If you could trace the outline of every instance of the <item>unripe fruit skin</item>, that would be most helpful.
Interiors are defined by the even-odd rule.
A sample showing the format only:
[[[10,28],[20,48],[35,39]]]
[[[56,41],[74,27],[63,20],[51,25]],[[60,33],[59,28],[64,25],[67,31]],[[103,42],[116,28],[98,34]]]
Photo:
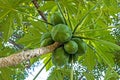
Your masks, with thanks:
[[[51,39],[53,38],[46,38],[48,39],[43,39],[45,40],[41,41],[40,47],[44,47],[54,43],[55,42]]]
[[[63,43],[69,41],[71,39],[72,35],[72,31],[71,30],[67,25],[63,24],[59,24],[55,26],[54,26],[51,32],[52,39],[57,42]]]
[[[41,43],[44,39],[51,38],[51,33],[49,32],[44,33],[41,37],[40,41]]]
[[[51,23],[55,25],[60,24],[64,24],[64,22],[60,13],[58,12],[56,12],[52,14],[51,17]]]
[[[72,38],[72,40],[76,42],[78,44],[78,48],[77,55],[79,56],[84,54],[85,52],[86,54],[87,49],[87,45],[82,39],[78,38]]]
[[[54,43],[53,39],[52,41],[51,33],[49,32],[44,33],[41,37],[40,43],[40,47],[44,47]]]
[[[74,41],[71,40],[69,41],[68,42],[64,44],[64,48],[67,53],[71,54],[75,54],[78,50],[78,44]]]
[[[62,66],[68,63],[69,59],[69,55],[67,55],[63,48],[64,47],[60,47],[56,49],[52,54],[52,61],[55,66]]]

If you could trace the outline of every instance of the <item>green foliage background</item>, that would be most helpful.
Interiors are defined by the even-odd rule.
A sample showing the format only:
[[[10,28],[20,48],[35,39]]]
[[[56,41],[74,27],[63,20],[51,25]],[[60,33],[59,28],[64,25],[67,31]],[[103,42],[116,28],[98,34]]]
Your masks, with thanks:
[[[85,76],[88,80],[92,80],[97,79],[95,72],[96,69],[99,72],[105,71],[105,77],[104,75],[105,80],[114,80],[118,79],[120,72],[120,71],[117,71],[118,67],[120,63],[120,46],[115,43],[119,43],[119,35],[115,35],[115,34],[119,34],[120,30],[120,28],[119,30],[120,24],[118,23],[120,19],[118,15],[120,11],[120,1],[118,0],[38,0],[39,6],[40,6],[38,10],[40,10],[44,12],[49,23],[50,23],[50,17],[55,11],[59,11],[61,12],[66,24],[72,29],[74,36],[80,37],[84,39],[84,41],[88,44],[88,48],[87,53],[79,57],[78,62],[77,60],[78,66],[83,65],[81,66],[85,67],[85,71],[82,71],[82,75],[80,72],[76,72],[81,69],[78,67],[77,70],[74,69],[74,80],[78,80],[79,76]],[[38,13],[31,0],[0,0],[0,57],[3,57],[8,56],[14,53],[21,51],[21,50],[38,48],[40,45],[40,38],[42,34],[51,30],[53,26],[54,25],[47,24],[41,19],[39,14]],[[23,63],[16,66],[4,68],[0,68],[0,80],[23,80],[26,76],[26,74],[24,70],[26,68],[24,64]],[[56,80],[56,76],[58,80],[65,80],[69,79],[71,69],[69,67],[65,67],[65,71],[64,68],[58,69],[54,68],[49,77],[48,76],[48,80]],[[45,55],[43,55],[43,56],[31,59],[30,62],[32,64],[36,61],[44,59],[44,63],[46,63],[50,57],[52,53]],[[52,63],[50,59],[50,62],[45,67],[48,71],[53,65]],[[114,34],[113,33],[113,29],[118,32]],[[64,75],[60,75],[64,73]],[[117,53],[117,58],[116,56]]]

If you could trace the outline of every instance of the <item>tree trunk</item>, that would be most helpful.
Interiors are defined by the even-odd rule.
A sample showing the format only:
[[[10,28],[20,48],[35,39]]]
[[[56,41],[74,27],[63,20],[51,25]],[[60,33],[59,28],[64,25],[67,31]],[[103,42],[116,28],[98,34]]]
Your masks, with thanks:
[[[46,54],[55,50],[60,44],[57,42],[55,42],[55,43],[46,47],[43,47],[31,50],[23,51],[16,54],[11,55],[7,57],[0,58],[0,69],[2,67],[13,66],[18,64],[26,60],[28,60],[34,57],[37,57],[43,54]]]

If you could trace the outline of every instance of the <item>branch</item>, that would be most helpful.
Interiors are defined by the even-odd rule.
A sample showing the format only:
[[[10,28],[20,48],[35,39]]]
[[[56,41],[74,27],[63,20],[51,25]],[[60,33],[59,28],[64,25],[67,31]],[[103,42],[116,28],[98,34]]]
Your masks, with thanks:
[[[0,69],[1,67],[14,66],[26,60],[28,60],[32,58],[37,57],[41,55],[46,54],[55,50],[60,44],[57,42],[55,42],[55,43],[46,47],[43,47],[31,50],[23,51],[16,54],[11,55],[7,57],[0,58]]]
[[[47,22],[47,20],[43,12],[39,10],[39,4],[38,6],[37,0],[34,0],[32,1],[38,12],[41,16],[44,21]]]

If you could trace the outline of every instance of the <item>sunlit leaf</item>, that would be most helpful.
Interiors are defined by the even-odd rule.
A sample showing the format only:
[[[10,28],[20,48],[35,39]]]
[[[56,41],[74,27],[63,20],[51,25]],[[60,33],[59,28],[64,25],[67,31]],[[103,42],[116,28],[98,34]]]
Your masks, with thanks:
[[[36,27],[39,31],[40,32],[47,32],[47,28],[45,24],[43,22],[37,21],[31,21],[31,23],[34,27],[35,29]]]
[[[15,52],[15,50],[8,47],[0,49],[0,57],[3,57],[8,56],[13,53]]]
[[[53,1],[47,1],[47,3],[44,3],[43,6],[39,7],[39,10],[43,11],[47,11],[51,10],[54,6],[56,6],[55,2]],[[50,4],[51,4],[51,5],[50,6]]]
[[[70,75],[70,70],[69,69],[61,68],[63,69],[54,68],[47,79],[48,80],[63,80],[67,78],[68,76],[68,80]]]
[[[94,50],[89,47],[88,47],[86,55],[85,53],[85,58],[83,64],[84,65],[86,66],[89,71],[90,69],[90,71],[94,69],[96,62],[96,58]]]
[[[111,78],[118,80],[116,79],[119,77],[117,73],[115,72],[113,72],[113,70],[109,68],[108,68],[106,72],[105,79],[106,80],[111,80]]]
[[[93,73],[91,73],[87,72],[89,73],[85,72],[84,74],[87,79],[88,80],[95,80],[94,77]]]
[[[46,66],[46,71],[47,71],[53,66],[52,61],[51,59],[48,64]],[[50,53],[49,55],[48,55],[45,57],[43,62],[45,63],[50,59],[51,55]]]
[[[51,15],[56,11],[62,12],[62,16],[63,15],[68,26],[72,28],[72,31],[76,31],[75,32],[74,35],[75,36],[81,37],[88,45],[87,53],[81,56],[79,56],[78,61],[80,66],[82,64],[79,69],[74,68],[78,70],[73,71],[76,72],[74,76],[75,80],[82,77],[88,80],[100,80],[101,76],[104,75],[104,79],[107,80],[117,80],[118,75],[115,71],[114,68],[119,67],[119,59],[119,55],[116,55],[115,52],[120,50],[120,46],[116,45],[116,43],[118,44],[120,43],[115,41],[119,41],[119,37],[118,39],[114,34],[114,36],[112,35],[113,29],[119,27],[119,17],[120,7],[119,5],[120,1],[118,0],[35,0],[39,3],[37,4],[36,2],[35,6],[31,0],[0,0],[0,58],[11,55],[12,53],[16,54],[14,49],[9,47],[9,45],[5,46],[4,43],[8,41],[10,38],[18,44],[22,45],[25,49],[27,48],[31,49],[40,47],[40,39],[42,34],[51,30],[54,26],[48,24],[43,21],[41,16],[38,12],[38,10],[42,11],[46,18],[48,22],[51,22]],[[70,73],[71,64],[66,65],[66,67],[62,67],[56,68],[52,63],[52,61],[48,61],[50,62],[45,66],[46,70],[51,71],[49,75],[48,80],[69,80],[71,72]],[[0,80],[24,80],[25,75],[23,69],[24,71],[24,68],[18,65],[18,66],[6,68],[0,68]],[[42,55],[39,57],[35,57],[37,58],[30,59],[31,65],[35,62],[39,60],[43,61],[43,63],[46,63],[49,59],[51,57],[51,53],[47,53],[49,54]],[[100,73],[96,73],[99,74],[96,78],[95,73],[91,72],[97,69],[94,68],[99,64],[106,68]],[[18,36],[13,36],[13,33],[17,31],[19,29],[23,34],[24,35],[17,39]],[[82,67],[86,67],[84,68],[86,69],[81,71]],[[39,6],[37,10],[36,6]],[[18,34],[20,34],[21,35],[22,34],[18,32]],[[77,29],[75,30],[75,26]],[[118,61],[114,61],[117,59]],[[105,75],[103,74],[105,71]],[[99,66],[98,69],[96,70],[99,70]],[[88,43],[91,42],[91,44]],[[109,27],[112,26],[111,28]]]
[[[29,32],[24,35],[24,37],[23,37],[19,40],[16,42],[23,45],[27,47],[25,48],[34,48],[39,46],[40,44],[40,39],[41,35],[39,29],[32,26],[29,26],[28,29]],[[33,47],[33,45],[34,45],[34,46]]]
[[[6,42],[8,39],[9,39],[13,32],[13,23],[14,19],[12,14],[13,13],[9,14],[7,18],[1,22],[0,26],[0,30],[3,34],[3,37]]]
[[[115,50],[120,50],[120,46],[117,45],[113,43],[106,41],[102,40],[98,40],[98,43],[97,41],[93,43],[94,47],[95,47],[96,51],[100,58],[102,58],[105,63],[111,67],[115,64],[114,63],[113,57],[114,58],[113,52],[115,52]]]

